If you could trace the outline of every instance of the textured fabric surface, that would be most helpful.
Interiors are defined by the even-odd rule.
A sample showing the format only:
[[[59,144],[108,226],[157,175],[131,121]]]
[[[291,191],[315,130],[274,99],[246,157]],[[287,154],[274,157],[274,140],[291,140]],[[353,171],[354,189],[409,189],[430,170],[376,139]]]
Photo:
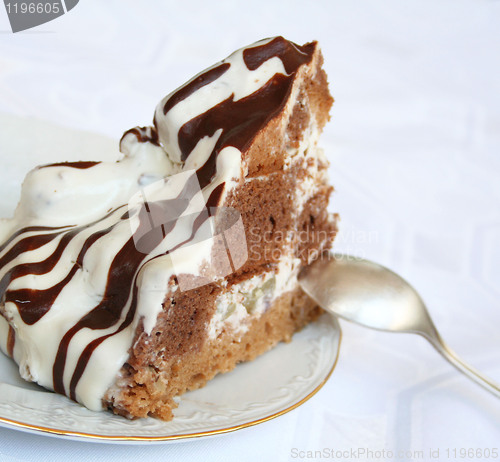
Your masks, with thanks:
[[[99,133],[118,140],[125,129],[150,123],[155,105],[163,96],[197,72],[240,47],[264,37],[282,35],[301,44],[315,38],[321,44],[335,102],[330,122],[321,140],[331,164],[330,175],[336,190],[331,205],[342,216],[336,249],[375,260],[402,274],[419,290],[444,338],[466,360],[500,382],[500,243],[500,68],[498,57],[500,2],[491,0],[351,1],[148,2],[82,0],[74,9],[54,21],[25,32],[11,34],[5,10],[0,6],[0,113],[36,117],[52,123]],[[460,460],[460,448],[483,450],[499,446],[500,409],[498,401],[457,373],[421,338],[370,331],[343,322],[343,338],[339,363],[330,380],[315,397],[291,413],[264,424],[224,436],[164,446],[144,445],[133,447],[67,441],[0,428],[0,461],[72,461],[182,460],[317,460],[340,459],[335,450],[343,450],[343,460]],[[15,204],[4,201],[5,191],[18,190],[25,172],[15,169],[16,158],[1,147],[9,133],[4,126],[0,140],[0,163],[10,174],[0,173],[0,216],[10,216]],[[22,153],[23,136],[38,136],[19,132],[19,157]],[[478,452],[465,460],[489,460]]]

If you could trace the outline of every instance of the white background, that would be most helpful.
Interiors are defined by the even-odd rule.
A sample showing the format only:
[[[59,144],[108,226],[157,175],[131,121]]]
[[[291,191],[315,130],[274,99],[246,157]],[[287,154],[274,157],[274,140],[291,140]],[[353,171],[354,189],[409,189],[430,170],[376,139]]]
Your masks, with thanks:
[[[343,217],[336,249],[370,258],[391,267],[413,283],[421,293],[445,339],[468,361],[500,382],[500,32],[500,2],[495,0],[333,1],[113,1],[83,0],[68,14],[29,31],[12,34],[2,4],[0,8],[0,112],[43,119],[61,125],[102,133],[118,140],[125,129],[150,123],[156,102],[194,74],[237,49],[264,37],[282,35],[300,44],[316,38],[321,44],[335,102],[330,123],[321,139],[331,163],[331,178],[336,189],[331,208]],[[448,460],[446,449],[500,447],[500,402],[455,372],[424,340],[413,336],[372,332],[342,322],[344,334],[339,363],[328,383],[316,396],[295,411],[260,426],[216,438],[159,446],[124,446],[65,441],[0,428],[0,461],[108,460],[205,461],[312,460],[298,457],[324,448],[349,450],[424,451],[425,457],[363,458],[343,460]],[[0,171],[0,211],[8,216],[16,204],[1,202],[5,188],[18,188],[25,171],[4,179]],[[6,140],[0,139],[0,164],[17,162],[2,146]]]

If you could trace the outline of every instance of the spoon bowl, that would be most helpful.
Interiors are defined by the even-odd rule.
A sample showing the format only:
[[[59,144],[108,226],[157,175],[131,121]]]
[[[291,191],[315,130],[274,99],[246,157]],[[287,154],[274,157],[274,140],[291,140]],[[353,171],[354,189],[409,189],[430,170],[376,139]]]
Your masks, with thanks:
[[[324,310],[342,318],[373,329],[392,332],[414,333],[425,337],[453,366],[496,396],[500,398],[500,386],[463,361],[444,342],[431,319],[424,302],[413,287],[396,273],[376,263],[356,257],[326,252],[317,260],[300,272],[299,281],[303,290]]]

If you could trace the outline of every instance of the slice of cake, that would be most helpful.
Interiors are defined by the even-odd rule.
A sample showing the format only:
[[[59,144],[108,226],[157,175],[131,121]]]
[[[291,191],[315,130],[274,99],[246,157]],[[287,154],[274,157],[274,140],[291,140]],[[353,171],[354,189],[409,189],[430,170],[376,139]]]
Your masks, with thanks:
[[[197,76],[159,102],[152,127],[133,128],[125,133],[119,145],[124,157],[116,163],[84,162],[43,165],[29,173],[22,187],[21,200],[12,219],[0,222],[0,348],[18,363],[22,377],[67,396],[94,410],[108,409],[128,417],[154,416],[167,420],[173,418],[174,397],[201,386],[217,374],[231,370],[238,362],[252,360],[319,316],[320,309],[299,290],[297,272],[330,246],[336,230],[334,217],[326,211],[331,189],[326,178],[327,163],[317,143],[332,104],[317,42],[300,46],[279,37],[258,42],[242,49]]]

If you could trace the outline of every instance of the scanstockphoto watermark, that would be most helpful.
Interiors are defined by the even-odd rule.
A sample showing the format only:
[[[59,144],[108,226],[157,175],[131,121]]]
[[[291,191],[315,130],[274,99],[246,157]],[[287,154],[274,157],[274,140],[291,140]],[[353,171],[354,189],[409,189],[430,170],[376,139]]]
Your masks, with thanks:
[[[290,452],[290,459],[295,460],[383,460],[421,460],[425,461],[430,460],[451,460],[455,461],[460,460],[499,460],[499,449],[495,447],[440,447],[423,449],[393,450],[384,448],[380,449],[374,449],[363,447],[344,449],[338,449],[327,447],[319,449],[309,450],[297,448],[292,448]]]
[[[13,33],[22,31],[33,28],[53,20],[63,15],[71,10],[78,4],[79,0],[4,0],[5,7],[11,27]]]
[[[332,238],[331,232],[324,230],[317,230],[313,228],[299,229],[269,230],[264,230],[260,227],[251,227],[247,235],[249,259],[254,261],[269,260],[279,260],[284,249],[295,248],[298,256],[304,261],[311,262],[316,259],[322,254],[322,258],[349,259],[360,259],[365,258],[366,247],[371,244],[379,243],[379,230],[364,230],[347,227],[341,229],[335,237],[335,246],[342,249],[339,256],[332,253],[324,253],[322,249],[325,242],[329,242]]]
[[[324,230],[317,231],[309,229],[296,230],[292,229],[285,229],[276,231],[264,230],[258,226],[256,227],[250,227],[247,238],[249,251],[249,260],[254,261],[278,261],[293,247],[296,251],[296,256],[300,257],[303,261],[312,261],[319,257],[322,245],[331,239],[330,233]]]

